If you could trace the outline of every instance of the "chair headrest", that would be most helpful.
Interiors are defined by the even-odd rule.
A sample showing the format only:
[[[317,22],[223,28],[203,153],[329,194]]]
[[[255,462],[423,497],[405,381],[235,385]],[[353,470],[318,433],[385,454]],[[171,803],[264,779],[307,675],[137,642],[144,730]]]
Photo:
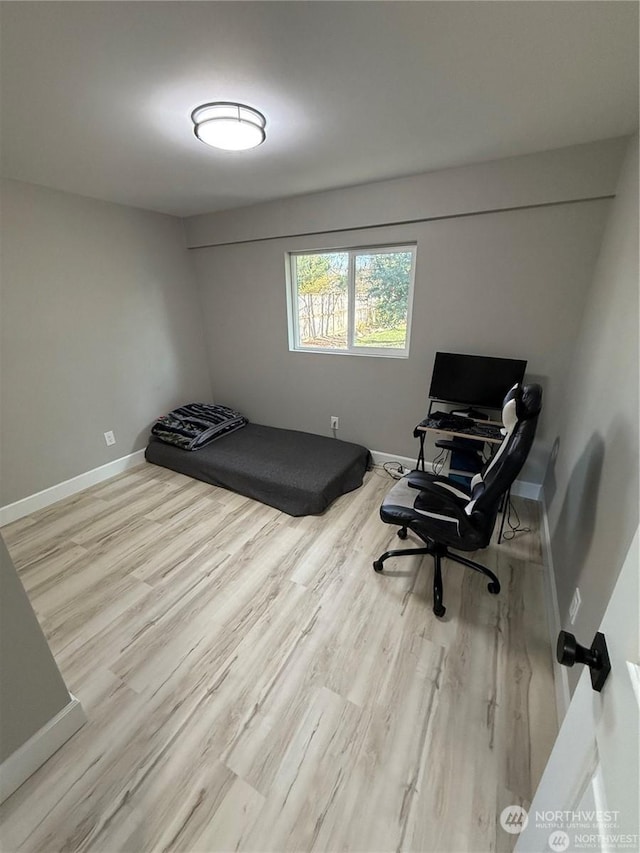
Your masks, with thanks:
[[[510,390],[505,397],[503,402],[502,419],[507,432],[510,433],[518,422],[530,419],[538,415],[541,411],[542,389],[539,384],[520,385],[516,384]]]
[[[538,384],[533,383],[528,385],[522,386],[522,395],[520,404],[522,412],[519,416],[521,419],[526,420],[539,415],[542,405],[542,387]]]

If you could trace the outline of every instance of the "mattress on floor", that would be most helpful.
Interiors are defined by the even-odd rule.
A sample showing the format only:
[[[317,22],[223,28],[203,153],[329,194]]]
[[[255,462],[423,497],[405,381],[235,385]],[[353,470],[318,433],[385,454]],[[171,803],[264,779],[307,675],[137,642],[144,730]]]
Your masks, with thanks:
[[[251,423],[241,429],[227,435],[196,451],[186,451],[152,437],[144,454],[148,461],[214,485],[228,489],[267,504],[293,516],[321,513],[340,495],[358,488],[370,463],[370,452],[363,446],[313,434],[264,426]]]

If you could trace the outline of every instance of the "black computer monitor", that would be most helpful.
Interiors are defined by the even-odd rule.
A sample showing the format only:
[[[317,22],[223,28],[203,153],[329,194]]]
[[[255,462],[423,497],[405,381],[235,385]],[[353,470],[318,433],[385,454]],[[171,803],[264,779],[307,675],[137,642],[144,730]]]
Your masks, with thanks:
[[[504,397],[513,385],[522,382],[527,364],[527,360],[501,358],[440,352],[436,354],[429,395],[432,399],[494,409],[501,408]]]

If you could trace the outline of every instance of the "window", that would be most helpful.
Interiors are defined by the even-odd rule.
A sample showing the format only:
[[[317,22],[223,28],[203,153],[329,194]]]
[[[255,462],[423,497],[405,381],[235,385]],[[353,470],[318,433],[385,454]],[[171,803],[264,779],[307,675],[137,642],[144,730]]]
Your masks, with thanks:
[[[396,357],[408,357],[416,247],[410,245],[381,248],[368,248],[300,253],[290,253],[288,283],[289,337],[291,350]]]

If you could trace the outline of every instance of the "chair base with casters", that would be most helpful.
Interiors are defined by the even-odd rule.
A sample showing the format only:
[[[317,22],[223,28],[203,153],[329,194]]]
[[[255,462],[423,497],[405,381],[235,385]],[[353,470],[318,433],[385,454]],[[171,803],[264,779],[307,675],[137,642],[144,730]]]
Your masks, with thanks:
[[[432,555],[434,559],[433,600],[433,612],[438,617],[445,616],[446,608],[443,603],[443,585],[441,561],[445,558],[455,561],[484,575],[489,578],[488,591],[494,595],[500,593],[500,582],[494,573],[484,566],[458,554],[451,552],[446,544],[432,542],[427,542],[425,547],[417,548],[391,550],[384,553],[373,563],[374,570],[378,573],[382,573],[384,562],[389,558],[394,557],[416,555]],[[407,528],[401,528],[398,532],[398,537],[403,540],[407,538]]]

